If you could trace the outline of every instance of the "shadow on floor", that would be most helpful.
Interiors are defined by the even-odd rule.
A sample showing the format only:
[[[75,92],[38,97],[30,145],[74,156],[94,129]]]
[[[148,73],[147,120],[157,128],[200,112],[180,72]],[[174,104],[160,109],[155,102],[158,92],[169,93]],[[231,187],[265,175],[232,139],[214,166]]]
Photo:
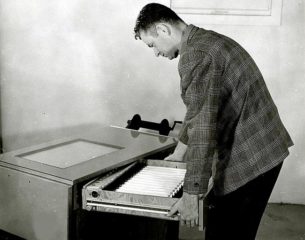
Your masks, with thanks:
[[[276,204],[268,204],[262,219],[261,222],[256,239],[259,240],[305,240],[305,205]],[[182,226],[180,227],[179,238],[181,240],[204,240],[204,233],[200,232],[196,229],[190,229],[186,227]]]

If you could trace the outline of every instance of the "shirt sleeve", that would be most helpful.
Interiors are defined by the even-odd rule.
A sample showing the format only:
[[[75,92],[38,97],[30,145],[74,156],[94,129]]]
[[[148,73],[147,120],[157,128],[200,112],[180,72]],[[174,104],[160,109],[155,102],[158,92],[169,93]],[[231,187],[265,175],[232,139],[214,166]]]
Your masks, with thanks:
[[[216,128],[218,108],[218,102],[220,89],[219,85],[221,75],[221,71],[210,55],[203,52],[197,51],[183,55],[182,64],[179,69],[182,87],[182,97],[187,108],[183,126],[179,136],[182,142],[187,142],[188,147],[184,159],[187,164],[187,169],[184,182],[184,191],[190,194],[206,194],[208,187],[208,182],[212,172],[212,165],[214,153],[216,145]],[[183,88],[184,82],[188,84]]]

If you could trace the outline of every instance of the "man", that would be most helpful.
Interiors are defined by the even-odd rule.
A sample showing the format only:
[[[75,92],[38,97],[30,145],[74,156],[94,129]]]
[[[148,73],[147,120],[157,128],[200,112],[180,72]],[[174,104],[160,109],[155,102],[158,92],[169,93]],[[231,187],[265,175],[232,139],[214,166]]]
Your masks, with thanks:
[[[182,129],[179,135],[179,142],[174,152],[168,159],[179,160],[185,160],[187,168],[184,184],[183,196],[172,208],[169,215],[179,212],[182,224],[194,226],[198,223],[198,199],[200,195],[205,195],[208,187],[208,182],[212,174],[212,167],[213,157],[216,161],[216,170],[213,174],[213,188],[208,195],[209,208],[207,212],[206,239],[255,239],[259,223],[281,168],[283,160],[289,155],[288,148],[294,144],[281,121],[276,107],[270,95],[263,78],[253,59],[249,55],[239,44],[227,37],[217,33],[186,24],[177,14],[167,7],[160,4],[152,3],[143,7],[138,16],[134,30],[136,39],[141,39],[148,47],[152,48],[156,56],[161,56],[173,59],[180,55],[178,69],[181,79],[181,96],[187,109]]]

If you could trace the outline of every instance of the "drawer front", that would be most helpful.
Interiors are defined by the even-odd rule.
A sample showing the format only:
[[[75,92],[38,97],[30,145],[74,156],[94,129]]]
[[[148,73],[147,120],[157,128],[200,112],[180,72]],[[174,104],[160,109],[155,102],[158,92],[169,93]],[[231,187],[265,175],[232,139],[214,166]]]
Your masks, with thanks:
[[[179,220],[179,216],[169,217],[167,215],[172,206],[178,201],[182,192],[181,185],[182,187],[185,171],[185,163],[170,162],[161,160],[147,160],[147,161],[136,163],[125,168],[117,171],[109,175],[98,178],[83,187],[83,209],[90,211],[110,212],[117,213],[144,216],[169,220]],[[163,187],[172,194],[164,193],[158,189]],[[173,185],[177,189],[170,190]],[[109,187],[111,184],[116,186],[113,188]],[[130,193],[126,190],[129,186]],[[125,184],[124,189],[121,186]]]

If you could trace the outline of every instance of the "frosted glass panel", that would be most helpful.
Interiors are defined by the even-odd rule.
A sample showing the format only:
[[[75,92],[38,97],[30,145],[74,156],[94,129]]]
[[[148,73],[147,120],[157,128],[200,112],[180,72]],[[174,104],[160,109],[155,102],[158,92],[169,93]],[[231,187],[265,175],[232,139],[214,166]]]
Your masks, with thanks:
[[[72,166],[89,160],[121,149],[122,148],[111,146],[98,144],[81,140],[77,141],[61,145],[57,145],[49,148],[43,149],[37,152],[22,155],[21,157],[26,159],[44,164],[49,165],[60,168],[64,168]]]
[[[254,0],[256,1],[250,0],[212,0],[214,1],[208,0],[171,0],[171,8],[179,12],[187,13],[200,14],[218,14],[241,15],[271,15],[272,0]]]

